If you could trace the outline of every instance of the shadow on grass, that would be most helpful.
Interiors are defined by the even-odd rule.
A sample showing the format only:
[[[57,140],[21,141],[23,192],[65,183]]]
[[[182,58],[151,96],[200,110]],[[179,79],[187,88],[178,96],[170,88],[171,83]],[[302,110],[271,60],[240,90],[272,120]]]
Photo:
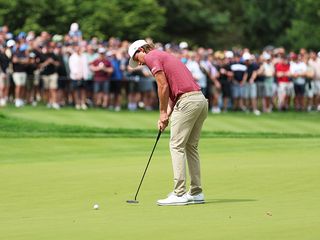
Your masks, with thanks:
[[[259,201],[255,199],[207,199],[205,202],[205,204],[213,204],[230,203],[235,203],[250,202]]]

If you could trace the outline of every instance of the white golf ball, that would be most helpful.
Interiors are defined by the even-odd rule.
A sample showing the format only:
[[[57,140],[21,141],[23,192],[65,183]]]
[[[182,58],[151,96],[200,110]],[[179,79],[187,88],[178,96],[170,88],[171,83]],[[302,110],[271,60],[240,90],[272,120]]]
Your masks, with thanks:
[[[94,204],[93,208],[94,210],[98,210],[99,209],[99,205],[98,204]]]

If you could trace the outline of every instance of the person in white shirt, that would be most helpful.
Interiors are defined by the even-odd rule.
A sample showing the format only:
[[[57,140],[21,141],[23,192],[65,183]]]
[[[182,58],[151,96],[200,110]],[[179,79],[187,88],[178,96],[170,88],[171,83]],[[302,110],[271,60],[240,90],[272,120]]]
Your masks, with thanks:
[[[320,111],[320,56],[319,51],[318,56],[317,56],[316,52],[312,51],[311,53],[310,51],[310,58],[308,62],[311,67],[313,68],[314,74],[313,80],[314,90],[314,95],[315,105],[317,109],[317,111]]]
[[[295,98],[294,100],[295,110],[299,111],[304,109],[304,99],[305,91],[306,77],[307,67],[306,63],[301,60],[301,57],[295,54],[292,54],[291,57],[292,61],[290,63],[290,72],[294,84]]]
[[[207,78],[205,73],[201,70],[200,61],[200,55],[197,53],[192,53],[190,59],[187,61],[186,66],[190,72],[191,72],[193,77],[196,81],[200,87],[202,92],[205,96],[206,92],[207,84]]]
[[[70,57],[69,60],[70,75],[71,81],[71,86],[74,98],[75,104],[75,106],[77,110],[81,109],[85,110],[87,109],[86,102],[86,94],[85,81],[88,77],[89,69],[88,65],[87,58],[82,52],[80,46],[74,46],[74,51]]]

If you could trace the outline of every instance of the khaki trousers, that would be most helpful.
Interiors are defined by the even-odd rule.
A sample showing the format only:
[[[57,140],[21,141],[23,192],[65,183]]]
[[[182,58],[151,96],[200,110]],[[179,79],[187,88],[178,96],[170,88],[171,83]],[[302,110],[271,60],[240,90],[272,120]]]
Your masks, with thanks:
[[[170,149],[172,161],[174,177],[174,193],[179,196],[183,195],[186,191],[186,162],[188,163],[189,173],[191,182],[190,187],[190,191],[191,195],[202,193],[200,169],[200,163],[198,151],[198,144],[203,123],[207,116],[208,112],[208,102],[201,92],[191,92],[183,95],[180,98],[177,102],[172,113],[171,120],[171,128]]]

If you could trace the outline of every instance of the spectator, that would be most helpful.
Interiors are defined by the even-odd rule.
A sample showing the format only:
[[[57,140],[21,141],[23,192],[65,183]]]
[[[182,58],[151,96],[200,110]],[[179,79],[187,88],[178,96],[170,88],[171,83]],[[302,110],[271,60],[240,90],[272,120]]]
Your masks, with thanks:
[[[263,80],[262,82],[258,82],[257,85],[258,89],[261,89],[262,95],[264,99],[263,104],[263,112],[267,112],[268,113],[272,112],[272,106],[273,88],[275,72],[275,68],[271,60],[271,56],[269,53],[265,53],[262,55],[263,61],[258,71],[260,76],[262,76]]]
[[[153,110],[153,101],[155,96],[154,91],[153,85],[154,79],[150,71],[147,66],[142,66],[141,69],[142,75],[138,84],[140,95],[140,107],[145,109],[145,110],[149,111]]]
[[[70,86],[70,77],[69,79],[70,74],[69,61],[69,57],[67,53],[63,51],[63,46],[59,43],[58,43],[54,50],[55,55],[57,56],[57,60],[59,64],[57,68],[58,78],[58,102],[60,106],[65,106],[68,102],[68,98]]]
[[[315,72],[312,66],[308,61],[308,57],[306,52],[302,60],[306,65],[306,70],[305,74],[306,82],[306,88],[305,86],[306,95],[305,93],[307,100],[306,105],[306,109],[309,113],[312,109],[313,104],[313,100],[315,93],[315,87],[314,80]]]
[[[105,48],[100,48],[98,49],[99,57],[90,64],[90,68],[94,73],[94,93],[95,105],[98,106],[102,106],[103,108],[107,108],[108,106],[110,87],[110,77],[113,71],[113,70],[112,66],[110,62],[106,57],[106,52]]]
[[[137,110],[138,106],[139,99],[140,95],[139,91],[140,91],[139,87],[139,83],[144,74],[142,70],[144,68],[140,67],[134,68],[134,69],[129,66],[128,66],[127,70],[128,76],[127,92],[128,102],[128,110],[133,111]]]
[[[206,70],[202,70],[200,64],[201,58],[199,54],[197,53],[192,52],[190,55],[190,57],[186,64],[186,66],[192,74],[193,77],[201,88],[202,93],[205,95],[206,95],[207,91],[207,81]]]
[[[81,47],[77,45],[75,46],[74,47],[74,51],[70,57],[69,60],[70,77],[71,81],[71,87],[74,99],[75,107],[78,110],[82,109],[83,110],[87,110],[86,101],[86,95],[85,80],[88,76],[88,65],[86,56],[82,53]]]
[[[320,111],[320,59],[317,55],[316,52],[312,51],[310,54],[310,56],[309,65],[313,68],[314,74],[313,83],[314,81],[314,100],[315,106],[317,111]]]
[[[2,47],[0,47],[0,107],[2,107],[6,106],[8,98],[9,77],[8,74],[7,74],[10,61],[10,59],[6,56],[5,51],[6,50]]]
[[[111,76],[111,81],[110,90],[113,97],[113,102],[114,110],[116,111],[120,111],[121,109],[121,92],[123,77],[123,71],[125,68],[125,62],[123,61],[123,57],[121,51],[117,51],[113,50],[108,52],[108,55],[113,68],[113,72]]]
[[[26,95],[26,101],[34,106],[38,105],[37,104],[36,97],[36,87],[39,83],[39,77],[36,72],[38,68],[39,60],[34,52],[30,51],[32,52],[28,52],[28,64],[26,70],[27,75],[27,79],[26,90],[27,90]]]
[[[247,77],[247,66],[240,61],[240,56],[237,52],[234,59],[234,62],[232,62],[230,67],[232,72],[233,72],[232,93],[233,106],[234,110],[239,110],[246,111],[246,108],[243,101],[245,92],[245,85]]]
[[[42,79],[43,81],[43,85],[45,92],[45,99],[47,99],[47,107],[49,108],[60,109],[60,107],[57,101],[58,78],[57,67],[59,66],[59,62],[57,57],[53,52],[52,46],[50,45],[46,45],[42,47],[42,51],[40,57],[40,62],[41,60],[40,66]],[[44,36],[46,35],[45,33]]]
[[[296,55],[298,54],[293,53],[291,56],[292,61],[290,63],[290,72],[294,85],[295,98],[294,99],[294,106],[296,111],[300,111],[304,109],[304,99],[305,91],[306,77],[305,79],[307,68],[306,64],[302,61],[301,56]]]
[[[281,110],[285,111],[289,109],[290,103],[290,98],[293,97],[294,93],[293,84],[289,78],[290,74],[290,66],[288,62],[288,59],[283,55],[282,54],[278,60],[278,63],[275,65],[276,77],[278,85],[278,90],[277,88],[278,96],[278,109]]]
[[[93,78],[94,74],[92,70],[91,72],[90,65],[91,63],[99,57],[98,52],[97,54],[96,50],[92,44],[88,44],[86,47],[86,51],[85,49],[84,54],[86,56],[88,65],[88,72],[87,79],[85,79],[86,83],[86,92],[87,102],[91,107],[93,104]]]
[[[246,104],[246,106],[249,110],[250,106],[254,114],[258,116],[261,114],[257,107],[257,87],[255,82],[257,77],[257,74],[259,67],[253,60],[254,57],[248,52],[245,52],[242,57],[245,64],[247,68],[246,73],[245,93],[244,97]]]
[[[221,95],[221,85],[218,79],[219,74],[217,69],[213,64],[213,58],[212,54],[204,53],[200,62],[199,65],[202,72],[205,73],[207,81],[207,88],[205,95],[209,100],[209,104],[211,107],[211,112],[214,113],[220,113],[221,111],[219,104],[219,100]],[[210,104],[211,101],[211,106]]]
[[[232,55],[225,54],[222,55],[222,61],[218,68],[219,76],[218,80],[219,80],[221,86],[221,90],[223,103],[223,112],[227,112],[229,104],[229,102],[232,96],[231,88],[232,86],[233,73],[230,66],[233,55],[232,51]]]
[[[72,38],[74,42],[80,42],[78,41],[82,40],[82,33],[79,28],[79,24],[75,22],[71,24],[70,27],[69,33],[68,33],[71,38]]]
[[[17,47],[16,51],[14,52],[12,57],[13,69],[13,75],[12,75],[15,86],[15,106],[18,107],[22,107],[24,104],[23,98],[24,100],[25,89],[27,77],[27,68],[29,61],[27,56],[25,47],[21,46],[19,44],[15,47]]]

